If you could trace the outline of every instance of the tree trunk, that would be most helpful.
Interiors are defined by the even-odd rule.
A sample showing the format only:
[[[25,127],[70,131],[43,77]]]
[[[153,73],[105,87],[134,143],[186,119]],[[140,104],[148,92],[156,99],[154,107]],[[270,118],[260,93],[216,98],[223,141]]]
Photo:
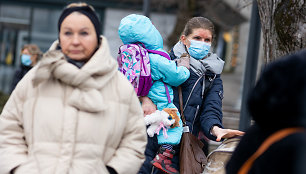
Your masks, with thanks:
[[[194,0],[180,0],[178,4],[177,17],[175,26],[172,33],[171,34],[167,39],[167,41],[166,43],[169,48],[171,48],[177,43],[182,32],[186,23],[193,15],[195,11],[196,5],[196,1]]]
[[[261,26],[264,40],[263,44],[264,52],[264,62],[268,63],[280,57],[293,52],[306,48],[306,15],[305,0],[257,0],[258,4],[259,13],[261,20]]]

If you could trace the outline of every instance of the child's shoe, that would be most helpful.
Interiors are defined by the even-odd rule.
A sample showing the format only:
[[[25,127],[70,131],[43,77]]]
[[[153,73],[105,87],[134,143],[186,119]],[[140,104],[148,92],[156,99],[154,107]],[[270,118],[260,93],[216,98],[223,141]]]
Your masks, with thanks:
[[[155,157],[151,162],[153,165],[154,166],[159,169],[168,174],[179,174],[179,173],[175,168],[171,166],[172,164],[171,159],[172,159],[175,152],[174,150],[169,150],[162,147],[159,150],[158,154]]]

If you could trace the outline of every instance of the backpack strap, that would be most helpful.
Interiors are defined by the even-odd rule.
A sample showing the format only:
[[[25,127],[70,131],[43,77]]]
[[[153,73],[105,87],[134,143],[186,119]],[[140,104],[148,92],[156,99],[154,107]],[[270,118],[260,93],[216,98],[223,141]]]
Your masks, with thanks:
[[[182,91],[182,87],[180,86],[178,86],[179,101],[180,109],[181,119],[183,123],[183,127],[187,126],[186,125],[186,121],[183,110],[183,100]]]
[[[166,83],[163,82],[164,84],[167,96],[168,103],[171,103],[171,100],[169,90],[166,84]]]
[[[168,59],[169,60],[171,60],[170,56],[166,53],[161,51],[153,50],[146,49],[149,53],[158,54]]]
[[[255,160],[265,152],[271,145],[280,140],[292,134],[299,132],[305,131],[305,129],[303,128],[286,128],[278,131],[269,136],[260,146],[254,154],[242,165],[238,172],[238,174],[247,174],[251,168]]]
[[[141,42],[136,42],[136,44],[139,44],[149,52],[149,53],[158,54],[168,59],[169,60],[171,60],[170,56],[166,53],[161,51],[155,50],[151,50],[146,48],[144,44]]]

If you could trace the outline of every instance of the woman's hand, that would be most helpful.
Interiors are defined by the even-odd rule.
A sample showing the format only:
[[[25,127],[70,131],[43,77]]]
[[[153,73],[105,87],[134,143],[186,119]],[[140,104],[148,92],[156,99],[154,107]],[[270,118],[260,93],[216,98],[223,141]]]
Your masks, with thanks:
[[[215,136],[217,137],[216,141],[220,141],[223,138],[231,138],[236,136],[240,136],[244,135],[244,132],[238,130],[226,129],[221,128],[217,126],[213,126],[212,130],[211,128],[211,133]]]
[[[157,109],[156,105],[152,102],[150,98],[146,96],[142,96],[144,97],[139,97],[139,99],[142,104],[142,108],[144,112],[144,116],[147,115],[151,114],[157,110]]]
[[[179,66],[183,66],[187,68],[188,69],[190,69],[190,58],[189,54],[185,53],[183,53],[179,59],[176,59],[177,64],[178,68]]]

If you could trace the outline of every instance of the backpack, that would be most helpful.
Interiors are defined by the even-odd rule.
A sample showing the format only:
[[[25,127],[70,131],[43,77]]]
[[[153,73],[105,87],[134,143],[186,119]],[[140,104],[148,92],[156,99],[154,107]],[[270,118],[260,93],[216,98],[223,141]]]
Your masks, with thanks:
[[[127,78],[133,86],[138,97],[139,96],[146,96],[149,92],[150,89],[153,84],[151,74],[150,61],[148,53],[151,53],[158,54],[170,60],[170,59],[169,55],[163,52],[155,50],[150,50],[145,48],[144,44],[140,43],[135,43],[137,44],[126,44],[119,47],[119,51],[117,59],[119,67],[119,71],[123,73]],[[167,86],[165,85],[167,93],[168,98],[168,102],[170,98]]]
[[[128,44],[120,46],[118,55],[117,59],[119,66],[119,71],[122,72],[133,86],[138,97],[139,96],[145,96],[148,94],[149,90],[153,84],[152,82],[150,65],[150,61],[147,50],[137,44]]]

